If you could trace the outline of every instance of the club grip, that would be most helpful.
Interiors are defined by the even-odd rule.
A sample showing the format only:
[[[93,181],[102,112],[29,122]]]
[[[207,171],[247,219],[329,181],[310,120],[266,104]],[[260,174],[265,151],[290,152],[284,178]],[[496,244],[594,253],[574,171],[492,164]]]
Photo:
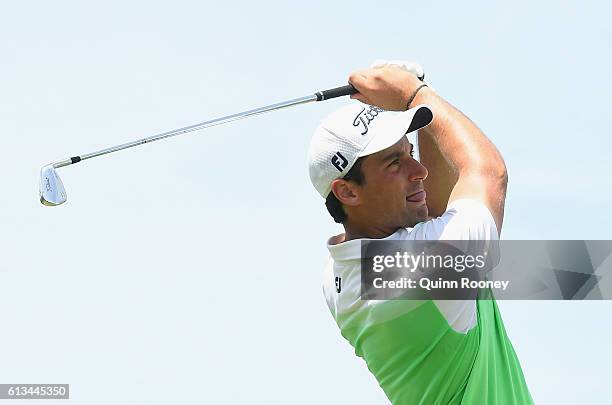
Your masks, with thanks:
[[[343,96],[351,95],[359,92],[350,84],[347,85],[331,89],[320,91],[316,93],[317,101],[321,101]]]

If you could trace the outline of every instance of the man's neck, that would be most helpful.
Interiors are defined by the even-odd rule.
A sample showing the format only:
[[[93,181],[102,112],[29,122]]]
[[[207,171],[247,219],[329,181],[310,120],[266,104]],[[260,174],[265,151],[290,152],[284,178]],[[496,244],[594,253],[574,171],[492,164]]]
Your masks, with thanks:
[[[344,241],[349,241],[349,240],[365,238],[372,239],[379,239],[384,238],[394,233],[398,228],[393,229],[389,228],[381,227],[362,227],[357,224],[347,222],[344,226],[345,232],[345,236]]]

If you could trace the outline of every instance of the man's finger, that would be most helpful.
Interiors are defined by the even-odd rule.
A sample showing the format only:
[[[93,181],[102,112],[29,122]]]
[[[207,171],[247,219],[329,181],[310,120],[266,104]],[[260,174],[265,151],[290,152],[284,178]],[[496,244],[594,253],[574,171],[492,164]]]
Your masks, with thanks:
[[[360,88],[364,88],[367,77],[364,73],[366,72],[362,70],[363,71],[357,71],[353,73],[349,76],[348,82],[354,86],[357,90],[360,90]]]
[[[371,104],[367,98],[360,93],[356,93],[350,96],[351,99],[355,99],[363,103],[367,104]]]

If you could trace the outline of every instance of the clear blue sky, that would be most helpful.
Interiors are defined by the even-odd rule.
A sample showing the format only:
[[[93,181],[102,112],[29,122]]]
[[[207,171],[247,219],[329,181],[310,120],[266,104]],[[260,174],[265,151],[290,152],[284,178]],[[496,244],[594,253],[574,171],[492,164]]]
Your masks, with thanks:
[[[47,208],[37,202],[37,175],[42,164],[219,116],[341,85],[351,71],[368,66],[376,58],[420,61],[437,91],[471,117],[500,148],[508,164],[510,181],[503,235],[504,239],[611,239],[610,135],[611,7],[607,2],[410,2],[119,2],[13,2],[0,14],[0,133],[4,191],[0,197],[0,302],[4,322],[0,339],[0,383],[70,383],[74,404],[240,403],[275,404],[388,403],[374,379],[339,334],[324,303],[320,285],[328,235],[338,231],[307,178],[306,149],[317,121],[347,101],[339,100],[294,108],[126,151],[60,170],[70,199],[63,207]],[[499,306],[537,404],[604,404],[612,397],[611,378],[612,302],[502,302]]]

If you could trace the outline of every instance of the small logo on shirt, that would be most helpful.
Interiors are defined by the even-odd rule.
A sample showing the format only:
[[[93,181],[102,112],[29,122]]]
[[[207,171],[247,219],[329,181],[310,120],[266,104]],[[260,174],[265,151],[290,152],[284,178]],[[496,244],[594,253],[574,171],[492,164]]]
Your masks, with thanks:
[[[333,157],[332,155],[331,161],[332,165],[341,172],[346,168],[348,164],[348,160],[339,152],[337,152]]]
[[[335,279],[335,284],[337,293],[340,293],[341,291],[341,277],[336,276]]]

